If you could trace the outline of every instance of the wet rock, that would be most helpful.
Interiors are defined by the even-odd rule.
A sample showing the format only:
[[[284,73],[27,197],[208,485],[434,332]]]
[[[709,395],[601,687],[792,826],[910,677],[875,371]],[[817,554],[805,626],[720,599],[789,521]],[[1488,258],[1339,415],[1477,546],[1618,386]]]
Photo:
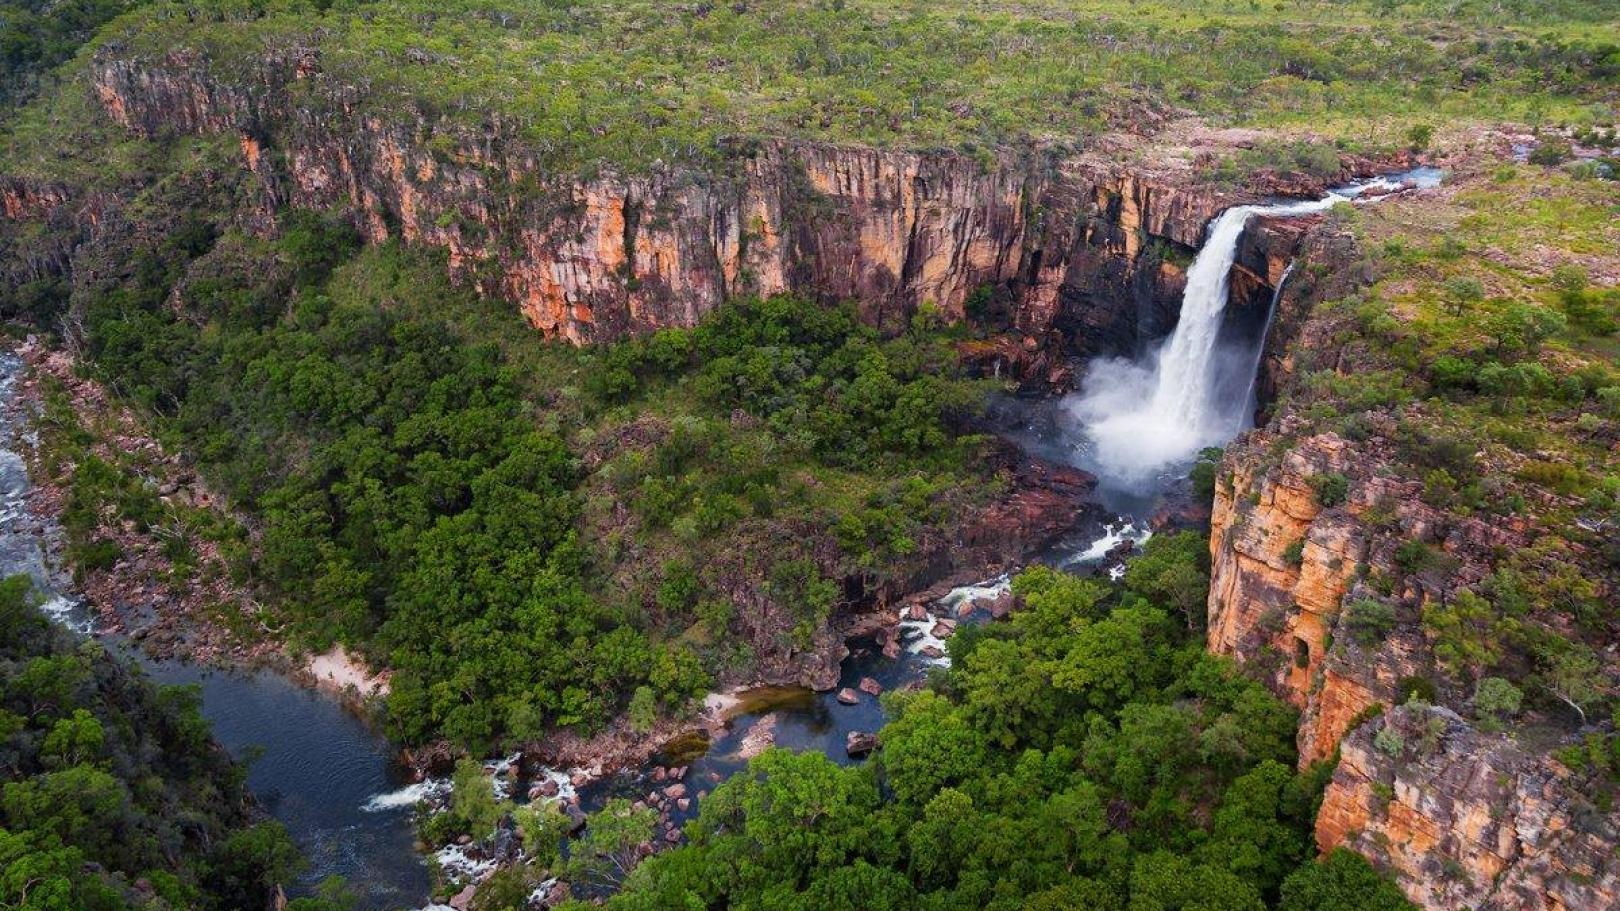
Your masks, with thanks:
[[[531,795],[538,791],[538,796],[549,798],[556,797],[559,793],[559,785],[554,779],[547,778],[531,789]]]
[[[449,900],[449,906],[457,911],[467,911],[471,904],[477,888],[473,885],[469,884]]]
[[[590,777],[586,774],[582,772],[576,772],[570,776],[570,783],[576,789],[586,786],[590,781]]]
[[[675,783],[663,789],[663,795],[667,798],[674,799],[684,797],[687,792],[687,786],[683,783]]]
[[[919,654],[930,659],[938,659],[944,657],[944,650],[934,644],[928,644],[919,649]]]
[[[990,602],[987,608],[992,618],[997,619],[1003,618],[1010,614],[1014,605],[1014,597],[1011,591],[1004,591],[992,600]]]
[[[838,702],[845,705],[854,705],[858,703],[860,698],[857,692],[853,689],[846,687],[839,690],[836,696]]]
[[[877,742],[877,738],[875,734],[865,732],[851,731],[846,736],[846,753],[851,757],[867,755],[875,749]]]
[[[665,768],[660,766],[654,768],[651,777],[652,781],[657,782],[661,782],[665,780],[667,774]]]
[[[973,601],[964,600],[956,607],[955,614],[958,619],[963,619],[969,616],[977,609],[981,609],[981,604],[988,605],[987,599],[981,599]]]
[[[858,685],[859,690],[873,696],[877,696],[882,693],[883,688],[873,677],[862,677]]]
[[[900,655],[902,650],[902,646],[898,638],[892,635],[885,638],[881,651],[885,658],[891,660],[897,659]]]
[[[744,735],[737,754],[740,759],[746,760],[755,757],[774,744],[778,719],[774,713],[760,718]],[[711,779],[717,783],[720,779],[717,773],[711,772]]]
[[[669,777],[676,780],[684,779],[688,770],[686,766],[681,766],[670,770]]]
[[[664,840],[672,844],[678,843],[681,839],[682,835],[679,829],[671,827],[664,832]]]
[[[904,619],[910,621],[925,621],[928,617],[928,613],[925,607],[920,604],[912,604],[907,607],[903,614]]]
[[[680,811],[684,812],[689,810],[691,806],[691,799],[689,798],[683,797],[677,800],[677,806]]]
[[[568,830],[569,834],[577,833],[584,828],[587,822],[587,816],[577,805],[570,803],[563,810],[568,819]]]
[[[953,635],[956,629],[957,625],[956,621],[948,619],[940,619],[935,623],[930,632],[933,637],[942,639],[947,638]]]
[[[572,897],[570,886],[565,882],[559,880],[553,884],[541,901],[542,907],[554,907],[567,901]]]

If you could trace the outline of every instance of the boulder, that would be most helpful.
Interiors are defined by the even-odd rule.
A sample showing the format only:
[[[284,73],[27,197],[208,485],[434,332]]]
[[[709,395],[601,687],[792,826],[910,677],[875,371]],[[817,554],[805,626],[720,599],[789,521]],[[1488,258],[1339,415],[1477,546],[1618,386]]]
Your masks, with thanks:
[[[568,819],[568,831],[570,835],[578,832],[584,828],[587,822],[587,816],[577,805],[569,804],[564,808],[564,812]]]
[[[467,911],[471,904],[476,891],[475,885],[469,884],[449,900],[449,906],[457,911]]]
[[[919,654],[930,659],[938,659],[944,657],[944,650],[937,646],[932,644],[928,644],[919,649]]]
[[[688,811],[691,806],[691,799],[683,796],[676,801],[678,809],[683,812]]]
[[[907,607],[903,614],[904,619],[910,621],[923,621],[928,619],[928,613],[925,607],[920,604],[912,604]]]
[[[860,698],[857,692],[853,689],[846,687],[839,690],[836,696],[838,702],[845,705],[854,705],[858,703]]]
[[[931,635],[941,639],[948,638],[954,634],[957,625],[956,621],[948,619],[940,619],[934,625],[931,630]]]
[[[663,788],[663,795],[667,798],[674,799],[684,797],[687,792],[687,786],[683,783],[676,783]]]
[[[876,734],[864,732],[852,731],[846,735],[846,753],[852,757],[867,755],[875,749],[877,742]]]
[[[873,677],[862,677],[858,685],[859,690],[873,696],[881,695],[883,688]]]

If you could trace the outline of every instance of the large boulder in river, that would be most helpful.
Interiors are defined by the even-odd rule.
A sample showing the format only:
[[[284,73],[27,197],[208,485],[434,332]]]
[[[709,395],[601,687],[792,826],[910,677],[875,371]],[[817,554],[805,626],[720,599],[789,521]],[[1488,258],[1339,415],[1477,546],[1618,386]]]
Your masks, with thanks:
[[[836,696],[837,701],[845,705],[856,705],[860,700],[859,694],[852,688],[845,687],[839,690]]]
[[[877,742],[877,738],[875,734],[857,731],[851,731],[846,736],[846,753],[852,757],[867,755],[875,749]]]
[[[475,885],[469,884],[449,899],[449,906],[457,911],[466,911],[470,907],[476,891]]]

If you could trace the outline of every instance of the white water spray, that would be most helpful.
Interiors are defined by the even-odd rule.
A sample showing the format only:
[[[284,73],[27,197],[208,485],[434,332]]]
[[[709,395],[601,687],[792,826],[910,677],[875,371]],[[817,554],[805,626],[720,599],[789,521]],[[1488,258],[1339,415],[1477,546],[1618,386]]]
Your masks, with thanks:
[[[1201,448],[1223,444],[1241,431],[1247,420],[1242,402],[1224,401],[1215,381],[1217,341],[1228,296],[1228,279],[1243,231],[1254,215],[1282,217],[1322,212],[1362,191],[1360,187],[1316,200],[1264,206],[1238,206],[1222,212],[1209,227],[1206,240],[1189,269],[1179,320],[1173,335],[1155,352],[1140,363],[1122,359],[1101,360],[1087,374],[1081,395],[1070,405],[1094,446],[1095,469],[1107,479],[1129,484],[1139,482],[1192,459]]]

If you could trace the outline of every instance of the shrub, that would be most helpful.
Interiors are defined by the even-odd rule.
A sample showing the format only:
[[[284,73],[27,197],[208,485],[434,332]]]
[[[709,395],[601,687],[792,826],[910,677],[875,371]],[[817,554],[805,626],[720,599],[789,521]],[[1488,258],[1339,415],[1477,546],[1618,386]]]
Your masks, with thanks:
[[[1346,500],[1349,487],[1349,479],[1341,473],[1334,472],[1316,475],[1309,479],[1318,503],[1325,508],[1330,508],[1342,504]]]
[[[1528,159],[1530,163],[1547,167],[1555,167],[1570,159],[1573,153],[1571,146],[1568,142],[1560,139],[1552,139],[1540,143],[1530,154]]]
[[[1380,600],[1369,598],[1360,598],[1346,606],[1344,622],[1348,632],[1357,643],[1364,647],[1371,647],[1382,641],[1395,628],[1396,614],[1394,607]]]
[[[1405,741],[1403,736],[1392,727],[1387,724],[1374,735],[1373,744],[1380,752],[1392,757],[1398,757],[1405,749]]]
[[[1218,470],[1223,450],[1217,447],[1210,447],[1202,450],[1197,460],[1189,472],[1189,477],[1195,494],[1201,502],[1208,502],[1214,497]]]
[[[1476,685],[1474,699],[1474,709],[1481,718],[1499,722],[1512,716],[1519,711],[1522,700],[1522,692],[1508,680],[1500,677],[1484,677]]]
[[[1287,563],[1296,567],[1301,566],[1303,562],[1303,552],[1306,542],[1304,538],[1300,538],[1289,544],[1285,549],[1282,556]]]

